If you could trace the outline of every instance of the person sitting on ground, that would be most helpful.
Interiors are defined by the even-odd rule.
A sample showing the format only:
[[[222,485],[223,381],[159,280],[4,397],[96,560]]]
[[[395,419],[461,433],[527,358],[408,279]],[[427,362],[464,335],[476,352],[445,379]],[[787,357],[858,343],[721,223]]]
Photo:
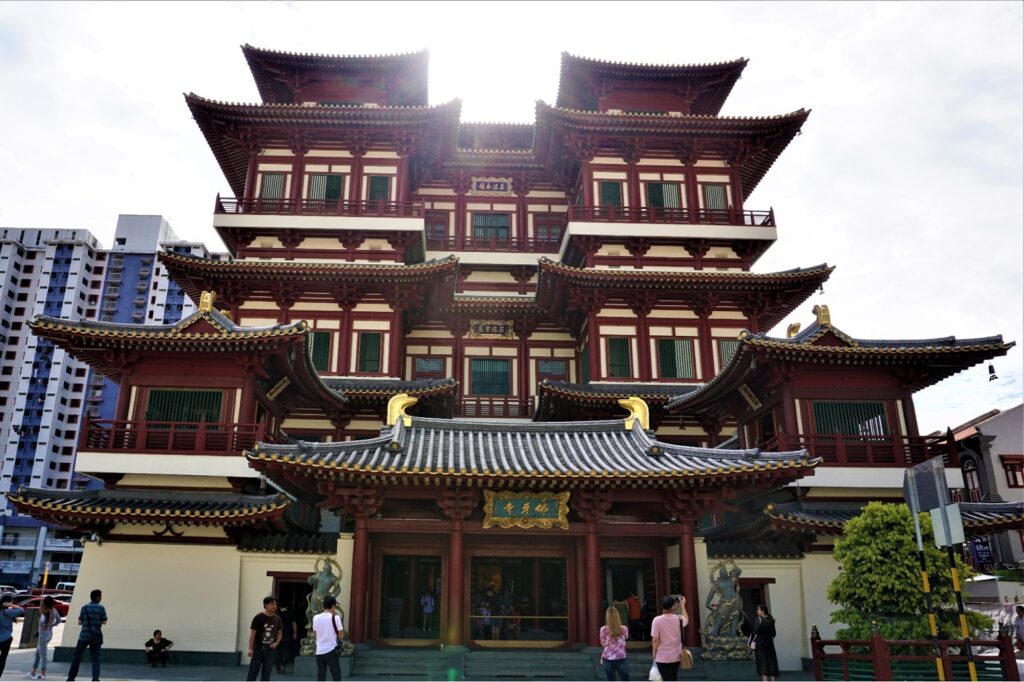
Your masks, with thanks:
[[[172,641],[163,637],[160,629],[154,631],[152,638],[145,642],[145,650],[147,661],[153,668],[159,664],[166,667],[169,659],[169,650],[174,646]]]

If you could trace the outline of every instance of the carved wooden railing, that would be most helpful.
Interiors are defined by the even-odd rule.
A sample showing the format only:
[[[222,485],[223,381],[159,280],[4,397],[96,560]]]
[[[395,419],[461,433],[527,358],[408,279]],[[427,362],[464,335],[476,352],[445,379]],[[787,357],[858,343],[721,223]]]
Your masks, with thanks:
[[[501,251],[506,252],[547,253],[558,253],[560,245],[560,240],[556,240],[525,238],[471,237],[458,238],[454,237],[428,237],[426,241],[428,250],[440,250],[450,252],[466,251],[471,252]]]
[[[659,223],[680,224],[688,223],[775,227],[776,223],[773,208],[766,211],[727,209],[705,209],[603,206],[569,206],[569,221],[598,222]]]
[[[221,454],[235,454],[252,447],[258,442],[264,440],[264,424],[249,424],[95,419],[87,417],[83,425],[80,451],[128,451],[140,453]]]
[[[534,401],[532,396],[525,400],[514,398],[492,397],[465,397],[456,401],[454,409],[454,416],[458,417],[481,418],[532,418],[534,411]]]
[[[424,216],[423,202],[359,201],[311,199],[265,199],[261,198],[245,199],[218,196],[215,203],[215,214],[291,214],[314,215],[364,216],[407,217],[420,218]]]
[[[823,458],[825,464],[845,466],[878,466],[907,467],[942,455],[947,466],[959,466],[956,448],[950,446],[945,436],[934,437],[916,436],[862,436],[806,434],[779,434],[760,444],[760,449],[768,451],[788,451],[806,448],[812,456]]]

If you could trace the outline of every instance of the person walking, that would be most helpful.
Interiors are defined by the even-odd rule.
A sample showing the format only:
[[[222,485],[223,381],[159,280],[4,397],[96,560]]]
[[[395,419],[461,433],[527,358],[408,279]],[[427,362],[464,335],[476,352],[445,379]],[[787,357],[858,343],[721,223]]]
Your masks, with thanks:
[[[761,604],[756,607],[756,618],[754,623],[751,643],[754,648],[756,669],[758,674],[762,676],[762,682],[773,682],[779,674],[779,666],[774,641],[776,634],[775,622],[766,605]]]
[[[626,660],[626,642],[629,636],[629,629],[622,624],[619,609],[610,606],[606,610],[605,617],[606,623],[600,630],[600,640],[602,648],[601,663],[604,669],[607,680],[615,680],[617,675],[619,680],[630,680],[630,677]]]
[[[631,592],[626,601],[628,613],[628,628],[640,639],[644,639],[644,634],[642,626],[642,618],[643,602],[635,592]]]
[[[285,667],[292,661],[295,656],[298,642],[298,630],[291,607],[287,603],[279,604],[278,616],[281,618],[283,630],[283,637],[281,645],[278,647],[276,667],[277,672],[283,674],[286,672]]]
[[[93,589],[90,594],[90,602],[82,607],[78,618],[78,622],[81,628],[72,659],[67,678],[69,682],[76,679],[85,649],[89,649],[92,667],[92,680],[96,681],[100,680],[101,648],[103,643],[102,626],[107,623],[107,613],[101,603],[103,593],[98,589]]]
[[[147,661],[151,667],[155,667],[159,664],[166,668],[169,659],[169,651],[173,646],[173,641],[163,637],[161,630],[155,630],[151,639],[146,641],[144,645]]]
[[[48,656],[48,647],[53,635],[53,628],[62,622],[60,615],[54,605],[54,600],[52,596],[46,596],[42,601],[38,626],[38,640],[32,670],[26,675],[30,679],[41,680],[46,679]]]
[[[429,588],[421,597],[420,601],[422,617],[421,623],[422,629],[425,632],[433,629],[433,616],[435,608],[435,599],[432,592]]]
[[[254,616],[251,622],[248,646],[248,655],[251,659],[247,678],[248,682],[255,681],[258,675],[262,681],[267,681],[271,679],[271,673],[276,660],[276,651],[283,638],[283,623],[277,613],[277,599],[272,596],[266,596],[263,601],[263,610]]]
[[[680,663],[682,643],[682,628],[688,624],[688,616],[686,610],[686,598],[681,595],[677,597],[667,595],[661,600],[662,614],[654,618],[651,628],[652,650],[654,661],[662,678],[666,682],[673,682],[677,680]],[[674,612],[679,608],[679,613]]]
[[[332,679],[336,682],[341,680],[340,664],[338,658],[337,646],[339,641],[344,638],[345,631],[343,618],[336,611],[336,598],[328,596],[323,602],[324,612],[314,616],[312,626],[316,643],[316,653],[317,681],[326,681],[326,672],[330,670]]]
[[[11,605],[12,597],[9,593],[0,597],[0,675],[2,675],[5,668],[8,656],[13,640],[13,626],[16,618],[24,615],[24,609]]]

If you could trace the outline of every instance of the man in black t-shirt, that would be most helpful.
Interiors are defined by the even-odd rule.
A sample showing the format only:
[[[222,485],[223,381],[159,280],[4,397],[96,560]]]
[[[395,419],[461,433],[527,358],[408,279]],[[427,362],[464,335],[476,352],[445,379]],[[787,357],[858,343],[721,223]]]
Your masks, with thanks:
[[[261,680],[267,681],[271,679],[271,671],[276,659],[276,651],[283,638],[283,623],[277,613],[277,600],[272,595],[263,599],[263,611],[255,615],[250,626],[250,634],[248,646],[248,654],[251,659],[247,680],[254,682],[259,674]]]
[[[155,630],[152,638],[145,643],[145,652],[147,657],[147,661],[153,668],[160,664],[166,667],[169,657],[168,651],[172,648],[173,644],[171,640],[164,638],[160,630]]]

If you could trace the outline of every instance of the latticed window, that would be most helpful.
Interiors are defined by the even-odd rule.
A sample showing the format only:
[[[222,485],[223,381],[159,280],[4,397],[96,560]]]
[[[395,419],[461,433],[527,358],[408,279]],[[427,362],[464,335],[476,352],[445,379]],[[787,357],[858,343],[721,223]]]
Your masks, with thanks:
[[[1024,488],[1024,456],[1020,455],[1001,455],[1000,458],[1003,466],[1007,484],[1011,488]]]
[[[284,197],[285,177],[285,173],[263,173],[261,181],[260,196],[261,199],[280,199]]]
[[[506,359],[477,358],[471,360],[471,395],[509,395],[511,386],[510,377],[510,361]]]
[[[358,354],[357,371],[361,373],[376,373],[382,371],[382,334],[378,332],[360,332],[358,336]]]
[[[630,342],[628,338],[609,338],[607,341],[607,348],[609,364],[609,377],[616,378],[628,378],[632,377],[630,358]]]
[[[673,183],[661,183],[651,182],[647,184],[647,190],[648,206],[655,208],[681,208],[680,191],[680,185]]]
[[[491,238],[503,240],[509,239],[510,235],[510,214],[506,213],[474,213],[472,217],[472,236],[475,238]]]
[[[732,358],[739,346],[739,339],[720,339],[717,341],[721,366],[724,367]]]
[[[368,176],[368,193],[367,195],[368,201],[379,202],[385,202],[390,201],[390,184],[391,180],[390,176]]]
[[[880,401],[849,402],[829,401],[813,401],[815,432],[824,435],[838,434],[856,436],[888,436],[890,432],[884,403]]]
[[[311,334],[311,355],[314,368],[318,371],[328,371],[330,368],[330,349],[331,332],[323,331],[313,331]]]
[[[600,206],[622,207],[622,183],[617,181],[602,181],[600,184]]]
[[[150,389],[148,393],[145,420],[152,422],[220,422],[223,397],[223,392],[218,390],[163,389]]]
[[[413,369],[414,379],[433,378],[443,378],[445,374],[445,359],[441,357],[414,357]]]
[[[446,238],[448,235],[448,226],[449,222],[447,213],[430,211],[426,213],[425,222],[425,230],[427,239],[437,240]]]
[[[537,379],[568,380],[568,361],[564,359],[543,359],[538,361],[537,366]]]
[[[725,184],[719,184],[707,183],[702,185],[703,190],[704,206],[707,209],[718,209],[722,210],[727,209],[727,192]]]
[[[309,176],[308,199],[313,200],[332,201],[336,201],[340,199],[342,195],[343,183],[343,176],[339,174],[314,173]]]
[[[658,339],[659,376],[663,378],[690,379],[696,378],[693,341],[689,339]]]

